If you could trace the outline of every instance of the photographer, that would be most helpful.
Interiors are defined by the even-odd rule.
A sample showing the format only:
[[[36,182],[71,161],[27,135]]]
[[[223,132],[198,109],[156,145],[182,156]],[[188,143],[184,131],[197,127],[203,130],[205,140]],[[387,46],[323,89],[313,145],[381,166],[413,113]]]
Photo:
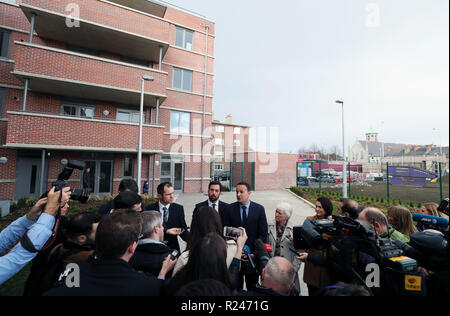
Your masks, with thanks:
[[[388,220],[386,216],[378,209],[373,207],[369,207],[364,209],[359,216],[359,220],[366,221],[370,225],[374,225],[374,230],[378,233],[380,238],[384,238],[389,236],[389,237],[393,243],[397,238],[404,242],[409,242],[410,238],[398,231],[388,224]]]
[[[71,195],[69,186],[55,193],[55,186],[48,193],[48,197],[38,201],[28,214],[17,220],[10,225],[0,233],[0,252],[3,252],[13,245],[18,240],[22,238],[21,243],[17,244],[10,252],[0,258],[0,284],[6,281],[20,270],[37,255],[38,251],[42,249],[52,234],[52,230],[55,223],[55,218],[60,207],[66,204]],[[46,203],[43,213],[40,208]],[[28,251],[33,248],[35,251]],[[24,248],[24,243],[27,250]]]

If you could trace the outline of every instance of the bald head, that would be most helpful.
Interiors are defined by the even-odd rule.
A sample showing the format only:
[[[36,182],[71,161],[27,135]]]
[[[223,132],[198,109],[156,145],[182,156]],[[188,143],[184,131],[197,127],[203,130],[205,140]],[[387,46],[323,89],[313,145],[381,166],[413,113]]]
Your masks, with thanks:
[[[359,219],[367,222],[371,225],[375,224],[375,229],[379,234],[383,233],[387,231],[388,223],[387,219],[384,213],[380,210],[376,208],[372,207],[368,207],[363,210],[359,215]]]
[[[294,281],[295,271],[291,263],[286,259],[282,257],[275,257],[270,259],[265,268],[263,274],[262,285],[266,288],[270,288],[275,291],[282,294],[289,294],[292,289],[294,285]]]

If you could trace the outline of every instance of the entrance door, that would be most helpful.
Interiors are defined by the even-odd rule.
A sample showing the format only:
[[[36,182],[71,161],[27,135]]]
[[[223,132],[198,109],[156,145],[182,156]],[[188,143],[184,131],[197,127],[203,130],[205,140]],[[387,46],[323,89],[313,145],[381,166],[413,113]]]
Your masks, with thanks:
[[[37,158],[19,158],[17,163],[16,176],[15,195],[15,199],[17,200],[23,197],[29,198],[38,196],[40,194],[41,174],[41,159]],[[44,193],[47,188],[44,181]],[[46,177],[44,174],[44,180]]]
[[[181,160],[177,160],[161,159],[161,170],[160,183],[167,182],[171,182],[176,192],[183,192],[184,186],[183,187],[184,179],[184,164]]]
[[[82,176],[83,179],[88,167],[90,171],[88,174],[88,181],[82,181],[83,185],[83,188],[86,188],[86,183],[92,191],[93,194],[103,194],[112,192],[112,171],[113,161],[86,161],[86,168]]]

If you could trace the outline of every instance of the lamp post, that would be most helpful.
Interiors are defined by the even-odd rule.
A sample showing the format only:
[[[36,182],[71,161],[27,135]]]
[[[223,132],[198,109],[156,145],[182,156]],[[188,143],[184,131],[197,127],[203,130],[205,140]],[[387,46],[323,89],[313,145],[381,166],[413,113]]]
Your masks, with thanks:
[[[138,147],[138,165],[137,178],[138,192],[140,195],[141,191],[141,180],[142,160],[142,136],[143,126],[144,104],[144,95],[145,81],[154,81],[154,80],[153,76],[143,75],[141,79],[141,90],[140,111],[139,126]]]
[[[346,160],[345,141],[345,134],[344,115],[344,101],[338,100],[337,99],[336,103],[342,105],[342,138],[343,158],[343,198],[347,198],[348,197],[347,188],[347,179]]]

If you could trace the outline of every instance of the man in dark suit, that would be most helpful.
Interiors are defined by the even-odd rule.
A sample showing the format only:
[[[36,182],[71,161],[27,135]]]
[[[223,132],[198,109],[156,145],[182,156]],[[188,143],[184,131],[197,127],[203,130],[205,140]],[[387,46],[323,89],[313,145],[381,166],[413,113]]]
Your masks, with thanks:
[[[177,236],[180,236],[183,240],[187,242],[189,235],[185,219],[184,206],[174,203],[174,189],[171,183],[166,182],[158,185],[157,191],[159,202],[151,205],[145,208],[145,211],[155,211],[160,212],[163,219],[164,231],[164,240],[167,241],[167,246],[172,249],[180,250]]]
[[[222,191],[222,187],[221,183],[216,181],[212,181],[209,185],[208,190],[208,200],[205,201],[196,205],[192,217],[194,218],[199,209],[205,206],[210,207],[211,207],[218,212],[223,222],[224,218],[224,213],[225,209],[228,204],[219,200]]]
[[[264,242],[267,242],[268,230],[268,225],[265,210],[263,206],[254,202],[250,201],[251,189],[250,184],[243,182],[236,185],[236,192],[237,202],[228,205],[225,209],[223,223],[224,226],[233,227],[244,227],[248,237],[246,245],[252,250],[256,239],[260,239]],[[243,279],[242,278],[245,274],[247,289],[253,289],[256,285],[258,281],[258,276],[250,269],[245,265],[243,265],[241,271],[241,281],[240,288],[242,288]]]

